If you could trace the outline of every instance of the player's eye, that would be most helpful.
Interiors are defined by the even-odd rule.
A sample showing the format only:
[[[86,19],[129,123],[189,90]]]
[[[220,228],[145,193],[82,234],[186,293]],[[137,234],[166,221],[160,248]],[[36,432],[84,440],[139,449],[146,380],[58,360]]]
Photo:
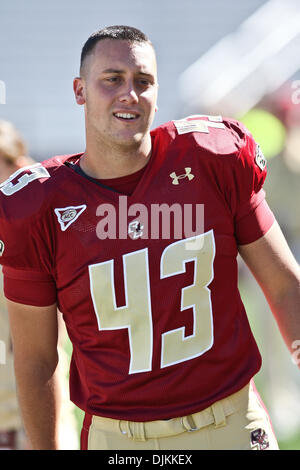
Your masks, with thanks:
[[[104,79],[105,83],[110,84],[115,84],[120,82],[120,77],[116,76],[110,76],[112,77],[107,77]]]
[[[147,87],[151,85],[151,81],[149,79],[145,78],[139,78],[138,81],[139,85],[145,87]]]

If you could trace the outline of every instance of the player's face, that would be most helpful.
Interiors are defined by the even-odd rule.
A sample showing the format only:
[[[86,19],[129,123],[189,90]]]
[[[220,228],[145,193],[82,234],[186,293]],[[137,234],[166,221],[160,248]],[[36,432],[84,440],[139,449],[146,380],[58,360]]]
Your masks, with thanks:
[[[153,121],[157,102],[157,71],[155,54],[152,47],[147,43],[136,43],[120,40],[108,40],[100,40],[96,45],[93,53],[86,58],[86,71],[81,81],[83,87],[81,91],[84,98],[87,131],[88,135],[93,135],[101,143],[112,145],[138,147],[149,134],[150,127]]]

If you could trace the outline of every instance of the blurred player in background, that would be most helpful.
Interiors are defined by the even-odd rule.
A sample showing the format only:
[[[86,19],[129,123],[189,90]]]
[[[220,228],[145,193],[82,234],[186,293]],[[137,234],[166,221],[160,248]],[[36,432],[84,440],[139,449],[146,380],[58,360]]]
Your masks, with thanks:
[[[13,354],[9,328],[9,324],[7,310],[3,293],[3,289],[2,268],[0,274],[0,339],[5,346],[5,363],[0,365],[0,449],[12,450],[29,449],[30,447],[23,428],[21,415],[17,399],[15,378],[13,362]],[[22,168],[35,163],[29,156],[25,142],[19,132],[12,123],[2,120],[0,123],[0,184],[9,178],[11,174]],[[60,437],[61,447],[67,449],[78,449],[78,440],[75,419],[73,415],[73,409],[69,400],[68,387],[68,359],[64,350],[64,345],[66,340],[64,324],[60,324],[60,337],[59,342],[61,389],[63,397],[63,401]]]
[[[237,287],[237,252],[241,254],[264,291],[288,347],[300,336],[299,299],[299,268],[265,199],[263,184],[266,177],[265,159],[259,147],[245,127],[237,121],[214,116],[200,116],[167,123],[150,132],[157,106],[158,83],[155,52],[148,38],[135,28],[117,26],[104,29],[91,36],[82,49],[80,77],[74,79],[74,90],[77,103],[84,106],[86,125],[86,148],[84,153],[55,157],[10,178],[0,189],[0,238],[3,246],[1,260],[4,267],[5,291],[9,307],[20,401],[27,431],[34,449],[58,449],[57,418],[59,404],[55,372],[57,365],[57,304],[63,315],[73,347],[70,382],[72,401],[85,412],[81,449],[255,449],[278,449],[272,426],[252,380],[261,366],[261,360]],[[150,214],[155,203],[170,207],[175,201],[182,207],[204,205],[204,223],[188,233],[183,222],[170,217],[169,236],[152,236],[155,227],[143,217],[143,210]],[[132,206],[124,227],[124,198]],[[117,216],[111,226],[107,213]]]
[[[0,278],[0,339],[5,346],[5,364],[0,364],[0,449],[5,449],[14,450],[27,448],[28,444],[26,440],[16,394],[16,388],[13,364],[13,358],[11,341],[10,337],[8,316],[2,286],[3,282],[1,269]],[[23,166],[32,164],[33,162],[27,155],[27,151],[25,143],[17,130],[10,122],[4,121],[0,121],[0,184],[7,179],[10,175]]]

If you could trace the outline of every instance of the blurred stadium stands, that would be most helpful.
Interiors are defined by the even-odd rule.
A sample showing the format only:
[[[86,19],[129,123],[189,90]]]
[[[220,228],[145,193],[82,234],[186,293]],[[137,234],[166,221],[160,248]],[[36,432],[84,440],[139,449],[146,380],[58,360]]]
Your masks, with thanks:
[[[219,110],[226,110],[230,116],[242,116],[257,104],[266,95],[276,91],[280,87],[300,69],[300,57],[298,53],[300,45],[300,5],[298,0],[269,0],[252,14],[232,33],[227,34],[218,41],[185,70],[179,78],[180,94],[185,112],[193,114],[193,110],[200,109],[212,113],[218,114]]]
[[[160,87],[159,104],[155,125],[174,118],[174,114],[180,115],[178,89],[178,77],[185,69],[218,40],[238,27],[240,23],[265,2],[261,0],[255,0],[239,2],[235,0],[211,0],[207,2],[191,0],[182,1],[174,0],[143,2],[136,0],[110,2],[91,0],[75,3],[71,0],[44,2],[33,0],[22,2],[18,0],[11,0],[7,2],[0,2],[0,79],[6,84],[6,105],[0,105],[1,117],[14,122],[27,140],[31,155],[39,161],[53,154],[79,152],[84,146],[84,129],[82,108],[76,105],[73,97],[72,80],[78,73],[80,53],[83,43],[93,31],[110,24],[128,24],[138,27],[148,34],[157,49]]]

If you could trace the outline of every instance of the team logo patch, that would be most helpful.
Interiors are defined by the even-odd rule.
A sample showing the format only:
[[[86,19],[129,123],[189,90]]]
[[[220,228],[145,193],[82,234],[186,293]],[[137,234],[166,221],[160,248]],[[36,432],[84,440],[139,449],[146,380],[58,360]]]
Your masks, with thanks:
[[[269,448],[269,441],[268,436],[264,430],[260,428],[251,432],[251,444],[253,449],[258,450],[264,450],[268,448]]]
[[[70,206],[63,208],[58,208],[54,209],[54,211],[56,215],[62,231],[65,231],[71,224],[77,220],[79,216],[83,213],[87,207],[84,203],[84,205],[76,206]]]
[[[3,241],[0,240],[0,256],[2,256],[4,251],[5,246]]]
[[[256,154],[255,159],[256,163],[261,170],[265,170],[264,169],[266,166],[266,160],[261,149],[259,145],[257,143],[256,150]]]
[[[143,233],[144,226],[137,220],[133,220],[135,221],[130,222],[128,226],[128,233],[132,239],[136,239],[142,237]]]
[[[188,180],[192,180],[194,177],[194,176],[191,172],[191,168],[185,168],[185,174],[178,175],[174,172],[169,175],[172,179],[172,183],[173,185],[177,185],[179,184],[179,180],[184,178],[188,178]]]

